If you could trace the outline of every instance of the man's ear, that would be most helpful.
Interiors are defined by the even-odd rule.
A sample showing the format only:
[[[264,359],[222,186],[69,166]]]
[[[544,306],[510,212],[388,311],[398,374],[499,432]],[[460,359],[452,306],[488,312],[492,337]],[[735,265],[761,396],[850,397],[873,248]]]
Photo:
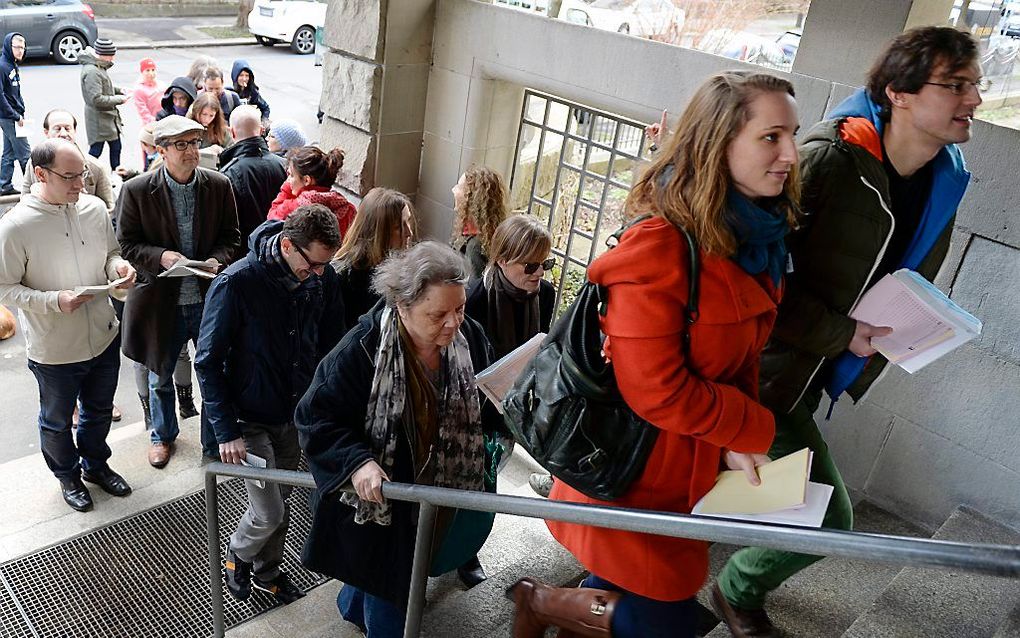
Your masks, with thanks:
[[[894,107],[902,108],[907,106],[908,102],[906,97],[907,93],[895,91],[890,85],[887,85],[885,89],[885,93],[891,104]]]

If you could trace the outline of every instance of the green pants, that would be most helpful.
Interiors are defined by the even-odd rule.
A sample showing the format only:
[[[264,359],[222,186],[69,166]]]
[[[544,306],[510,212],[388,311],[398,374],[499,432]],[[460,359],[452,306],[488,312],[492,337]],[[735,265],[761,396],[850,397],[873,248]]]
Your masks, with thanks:
[[[810,480],[834,486],[834,490],[822,523],[824,528],[850,530],[853,522],[852,504],[845,485],[814,420],[813,414],[821,399],[821,392],[809,392],[789,414],[776,415],[776,435],[768,456],[775,459],[808,447],[814,452]],[[823,557],[772,549],[751,547],[739,550],[731,557],[718,577],[718,586],[731,605],[744,609],[759,609],[763,607],[767,593],[778,587],[787,579]]]

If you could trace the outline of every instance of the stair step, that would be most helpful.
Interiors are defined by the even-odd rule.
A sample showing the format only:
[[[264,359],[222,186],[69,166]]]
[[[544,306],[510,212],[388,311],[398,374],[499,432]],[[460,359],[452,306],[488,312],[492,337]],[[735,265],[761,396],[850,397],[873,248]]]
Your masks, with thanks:
[[[844,634],[844,638],[863,638],[877,636],[895,636],[899,638],[984,638],[992,635],[1020,602],[1020,584],[1016,580],[955,571],[905,567],[895,578],[867,612],[855,621]],[[964,542],[1020,545],[1020,532],[1004,526],[966,507],[960,507],[954,511],[935,534],[934,539]]]
[[[770,595],[765,607],[774,623],[785,631],[788,638],[815,638],[821,636],[837,636],[853,622],[879,596],[900,570],[895,566],[836,557],[830,557],[814,564],[791,578]],[[855,530],[863,532],[916,537],[928,537],[925,531],[874,505],[864,502],[855,506]],[[712,576],[699,594],[699,601],[710,607],[709,595],[716,576],[736,547],[716,544],[711,548]],[[706,638],[727,638],[731,634],[724,624],[719,624]]]
[[[992,638],[1017,638],[1020,634],[1020,605],[1014,607],[1012,611],[999,627]]]

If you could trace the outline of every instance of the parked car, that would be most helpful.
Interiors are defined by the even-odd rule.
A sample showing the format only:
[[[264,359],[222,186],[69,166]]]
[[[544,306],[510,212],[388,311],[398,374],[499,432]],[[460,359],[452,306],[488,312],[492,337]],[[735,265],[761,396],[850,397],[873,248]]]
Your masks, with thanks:
[[[1013,38],[1020,38],[1020,10],[1016,10],[1016,12],[1011,12],[1002,20],[1000,34],[1006,36]]]
[[[685,13],[670,0],[596,0],[590,3],[583,0],[563,0],[558,17],[564,20],[601,29],[661,40],[674,41],[682,29],[685,19]]]
[[[313,53],[315,48],[315,30],[324,26],[327,5],[325,0],[257,0],[248,17],[249,30],[256,38],[259,43],[265,46],[272,46],[279,42],[288,43],[293,52],[304,55]]]
[[[758,35],[743,31],[735,31],[731,29],[715,29],[708,32],[696,43],[695,48],[705,52],[751,63],[774,68],[788,68],[792,61],[792,55],[788,56],[784,47],[777,41],[770,40]],[[791,52],[795,55],[795,48]]]
[[[26,58],[52,56],[59,64],[76,64],[79,54],[97,38],[97,28],[92,7],[77,0],[0,0],[0,33],[20,32],[26,39]]]

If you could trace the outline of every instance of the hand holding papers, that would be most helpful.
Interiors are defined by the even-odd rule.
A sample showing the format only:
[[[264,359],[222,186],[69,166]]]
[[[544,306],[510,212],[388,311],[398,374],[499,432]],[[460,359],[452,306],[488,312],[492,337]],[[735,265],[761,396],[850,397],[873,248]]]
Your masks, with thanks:
[[[759,467],[758,472],[762,484],[752,487],[743,471],[725,471],[720,473],[715,486],[693,507],[692,514],[722,518],[820,527],[832,492],[833,487],[808,481],[812,454],[808,447],[800,451]]]
[[[242,466],[265,469],[267,467],[267,463],[266,459],[247,452],[241,462]],[[258,488],[263,489],[265,486],[264,481],[256,480],[254,482]]]
[[[197,276],[208,279],[214,279],[219,265],[204,261],[197,261],[184,258],[179,260],[170,268],[157,276],[160,277],[176,277]]]
[[[477,387],[493,402],[499,412],[503,414],[502,403],[503,399],[512,387],[526,366],[536,354],[546,334],[541,332],[476,375],[475,379]]]
[[[80,286],[73,289],[75,297],[102,295],[109,295],[113,290],[126,283],[132,278],[129,275],[103,285],[91,286]]]
[[[961,308],[929,282],[913,271],[901,269],[881,279],[865,294],[850,314],[851,318],[878,326],[889,326],[894,330],[890,335],[872,338],[871,345],[888,359],[908,372],[913,373],[982,333],[982,324],[978,319]]]

